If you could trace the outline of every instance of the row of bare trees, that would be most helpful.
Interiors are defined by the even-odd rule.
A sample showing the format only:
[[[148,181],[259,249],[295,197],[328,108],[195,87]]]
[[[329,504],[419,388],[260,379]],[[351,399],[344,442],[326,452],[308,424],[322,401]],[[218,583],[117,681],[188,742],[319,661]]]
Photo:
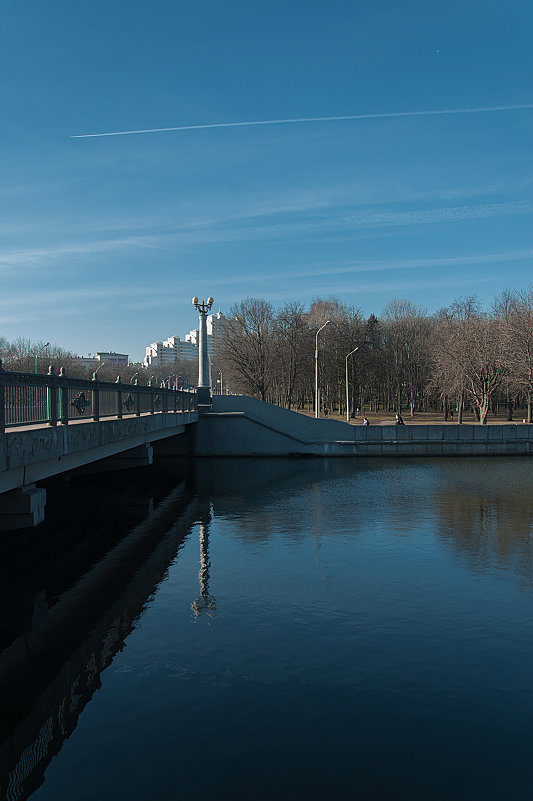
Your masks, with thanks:
[[[523,291],[507,291],[497,298],[490,310],[483,310],[474,298],[462,299],[433,315],[405,300],[392,300],[378,317],[372,314],[366,320],[359,311],[334,298],[315,300],[308,309],[297,303],[290,303],[277,310],[266,300],[249,298],[234,305],[229,315],[218,360],[233,391],[246,393],[288,408],[313,409],[314,405],[315,334],[327,319],[331,322],[319,334],[319,362],[322,407],[344,415],[347,410],[351,416],[370,412],[408,410],[410,414],[430,410],[442,411],[445,420],[454,412],[462,423],[464,409],[472,410],[481,424],[486,424],[488,412],[504,408],[510,420],[515,407],[526,407],[528,423],[532,420],[533,388],[533,287]],[[348,372],[348,402],[346,396],[346,368]]]
[[[313,410],[314,406],[315,346],[317,330],[329,321],[319,334],[319,364],[322,407],[343,415],[350,415],[407,410],[413,415],[420,411],[441,411],[445,420],[453,413],[462,422],[464,410],[471,410],[483,425],[489,413],[504,409],[511,420],[514,407],[527,408],[527,420],[532,423],[533,403],[533,286],[523,291],[506,291],[499,296],[489,310],[483,310],[474,298],[462,299],[433,315],[405,300],[392,300],[378,316],[363,317],[362,313],[334,298],[315,300],[308,309],[295,301],[277,309],[263,299],[249,298],[232,306],[214,367],[223,371],[225,387],[290,408]],[[68,375],[90,377],[92,371],[84,370],[75,355],[51,344],[20,338],[12,342],[0,337],[0,355],[4,369],[46,373],[49,364],[64,367]],[[158,371],[134,365],[121,369],[121,380],[195,386],[197,369],[195,362],[177,362]],[[104,365],[97,377],[115,381],[117,368]],[[346,372],[348,372],[348,399],[346,391]]]
[[[35,341],[22,337],[10,341],[0,335],[0,358],[4,369],[13,371],[46,373],[52,364],[57,372],[62,366],[67,376],[91,379],[95,371],[95,366],[88,367],[73,353],[53,344],[42,341]],[[126,383],[133,381],[146,385],[150,381],[157,386],[163,384],[187,388],[197,386],[198,368],[195,362],[179,360],[163,368],[149,368],[136,364],[118,367],[104,362],[98,368],[98,379],[106,381],[115,381],[119,371],[121,380]]]

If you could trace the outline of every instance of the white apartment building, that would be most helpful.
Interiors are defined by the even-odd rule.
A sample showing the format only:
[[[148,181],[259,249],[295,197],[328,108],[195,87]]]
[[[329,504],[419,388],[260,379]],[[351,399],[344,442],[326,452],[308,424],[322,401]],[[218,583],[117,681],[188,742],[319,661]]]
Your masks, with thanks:
[[[179,336],[173,336],[162,342],[155,342],[146,348],[145,362],[146,367],[160,368],[171,365],[177,360],[192,361],[198,359],[198,329],[193,329],[186,335],[183,342]],[[212,359],[216,353],[226,318],[220,310],[217,314],[207,315],[207,332],[208,354]]]
[[[208,350],[209,357],[213,357],[216,353],[222,334],[226,319],[223,313],[220,311],[215,314],[208,315],[206,319]],[[196,348],[198,345],[198,329],[193,329],[185,336],[185,342],[193,344]]]
[[[180,336],[172,336],[163,342],[159,341],[152,344],[146,348],[145,365],[159,368],[167,365],[171,365],[178,359],[180,359]]]
[[[210,344],[213,352],[209,355],[215,355],[220,345],[221,339],[227,320],[223,313],[219,310],[219,312],[215,314],[207,315],[207,321],[208,349]]]

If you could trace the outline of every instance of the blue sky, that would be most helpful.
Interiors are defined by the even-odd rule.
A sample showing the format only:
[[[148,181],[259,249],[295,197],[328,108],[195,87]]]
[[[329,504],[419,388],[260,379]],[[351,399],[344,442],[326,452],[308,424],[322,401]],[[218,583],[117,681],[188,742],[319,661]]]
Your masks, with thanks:
[[[72,138],[81,134],[252,121],[533,105],[533,6],[529,0],[438,2],[376,0],[372,3],[276,0],[107,2],[78,3],[4,0],[0,38],[2,133],[0,140],[0,335],[50,341],[83,354],[112,348],[141,359],[145,345],[196,326],[191,297],[214,295],[216,309],[226,310],[244,296],[264,297],[277,305],[296,299],[308,304],[315,296],[339,296],[368,314],[378,313],[392,297],[407,298],[433,311],[460,296],[475,294],[486,304],[505,287],[527,287],[533,280],[532,173],[533,108],[469,113],[200,129],[107,137]]]

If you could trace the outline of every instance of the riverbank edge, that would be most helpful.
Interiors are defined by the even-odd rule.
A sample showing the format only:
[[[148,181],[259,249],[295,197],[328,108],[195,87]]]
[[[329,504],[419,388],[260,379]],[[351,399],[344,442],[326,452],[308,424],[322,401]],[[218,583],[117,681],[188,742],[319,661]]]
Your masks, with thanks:
[[[195,431],[193,453],[197,456],[474,456],[489,456],[528,455],[533,452],[533,424],[508,424],[485,426],[467,424],[415,425],[381,425],[355,426],[336,420],[314,419],[247,396],[215,396],[211,410],[201,415]]]

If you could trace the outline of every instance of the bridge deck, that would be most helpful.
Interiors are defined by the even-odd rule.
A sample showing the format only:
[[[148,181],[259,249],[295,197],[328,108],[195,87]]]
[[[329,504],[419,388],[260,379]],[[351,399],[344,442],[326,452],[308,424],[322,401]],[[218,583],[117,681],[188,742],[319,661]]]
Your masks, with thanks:
[[[197,411],[183,412],[147,413],[139,415],[126,415],[121,418],[107,418],[97,422],[88,420],[73,421],[67,425],[28,425],[9,428],[0,438],[0,493],[32,484],[45,478],[77,468],[99,460],[125,453],[141,446],[147,446],[154,442],[183,434],[188,426],[198,421]]]

